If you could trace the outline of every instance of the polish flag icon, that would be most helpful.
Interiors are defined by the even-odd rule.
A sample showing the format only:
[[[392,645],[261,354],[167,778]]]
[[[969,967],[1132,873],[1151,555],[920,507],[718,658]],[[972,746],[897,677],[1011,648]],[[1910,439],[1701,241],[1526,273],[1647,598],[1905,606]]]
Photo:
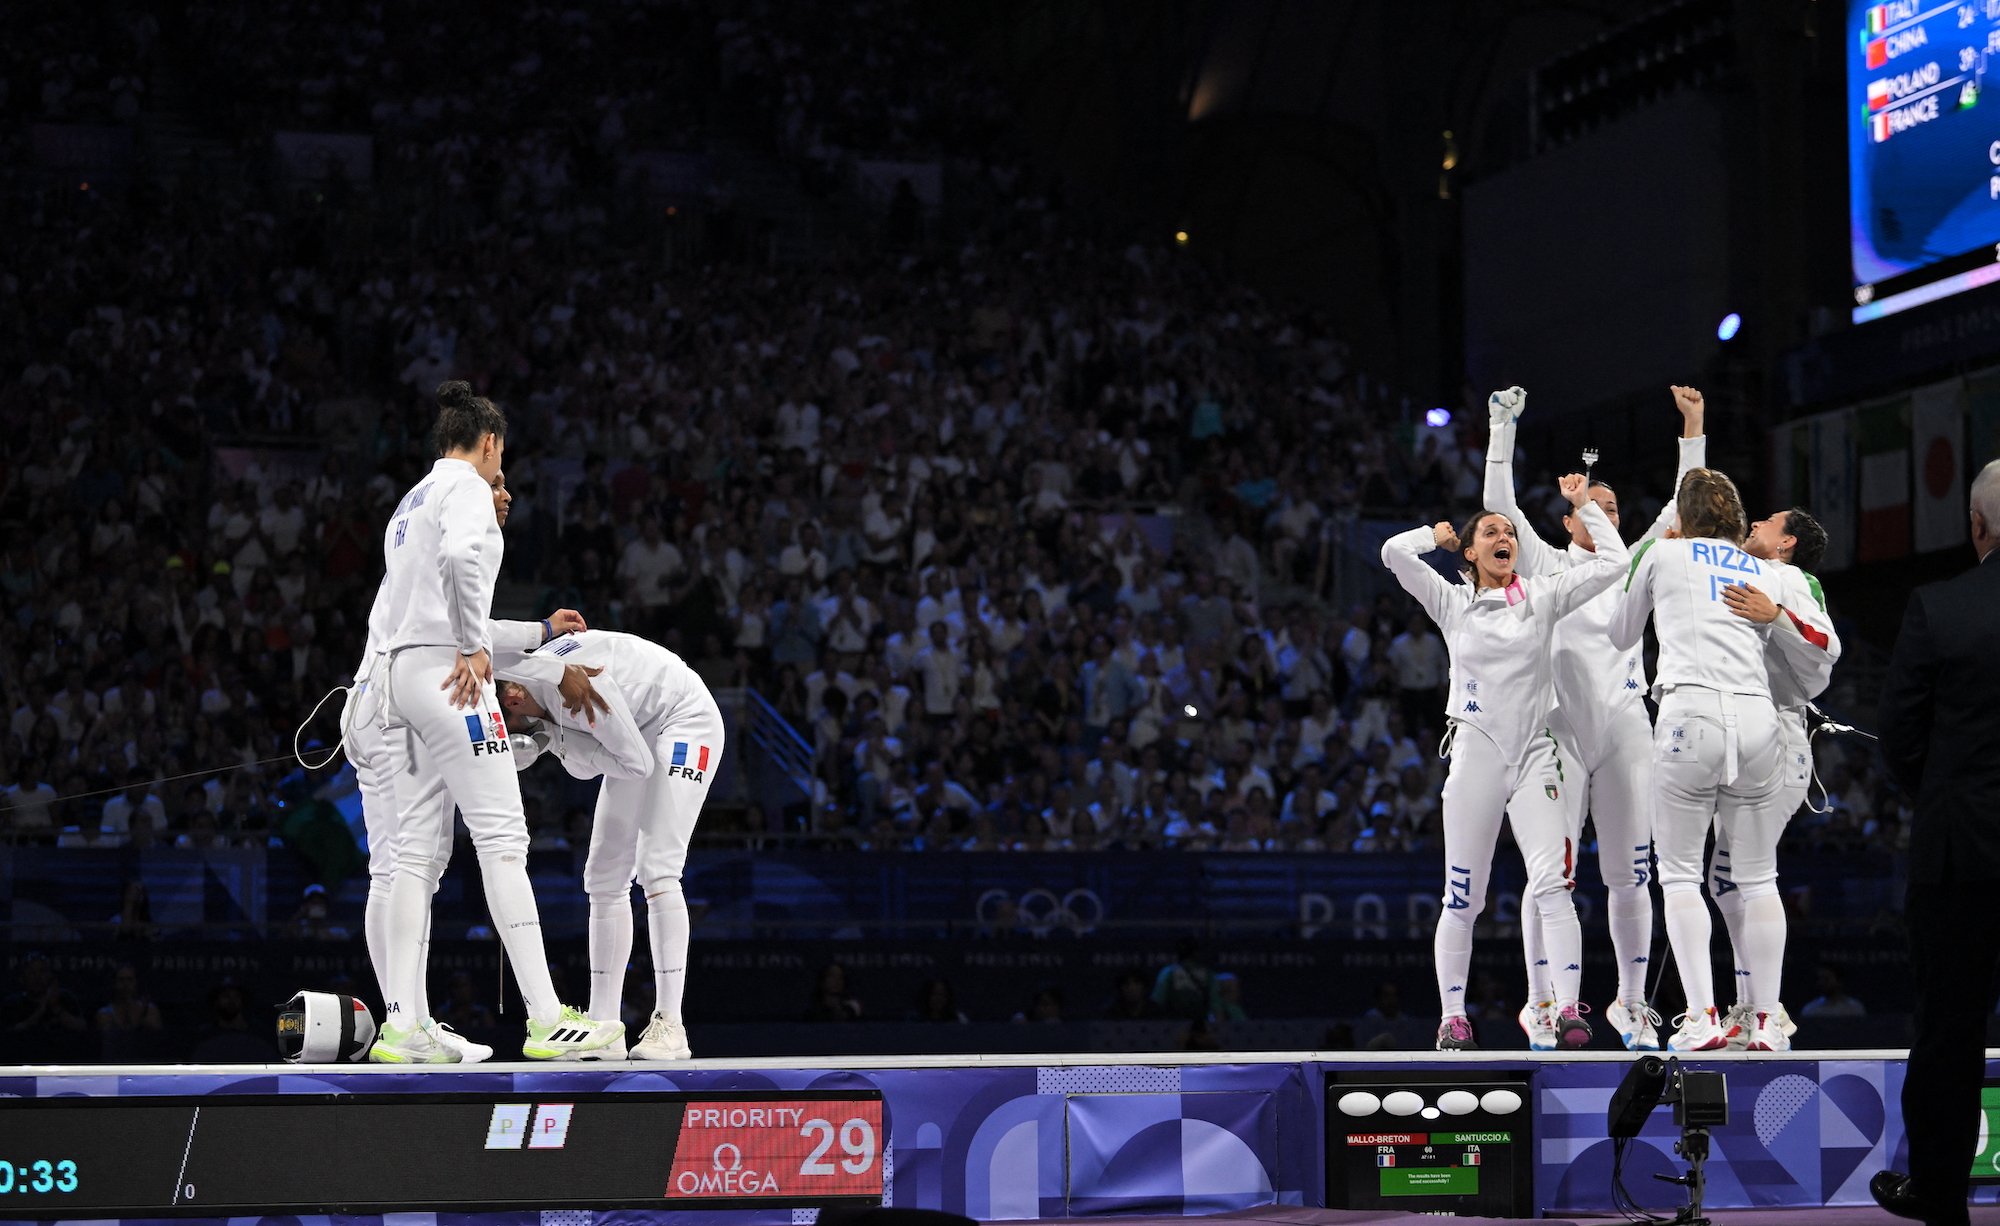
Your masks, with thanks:
[[[1886,79],[1880,79],[1870,83],[1868,91],[1868,108],[1872,111],[1878,110],[1890,103],[1890,81]]]

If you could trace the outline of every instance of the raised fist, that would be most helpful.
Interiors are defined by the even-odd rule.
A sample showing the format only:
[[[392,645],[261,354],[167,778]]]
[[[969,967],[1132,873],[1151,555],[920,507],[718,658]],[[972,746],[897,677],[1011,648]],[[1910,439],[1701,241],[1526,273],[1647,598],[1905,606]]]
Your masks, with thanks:
[[[1496,427],[1508,425],[1518,420],[1525,408],[1525,391],[1517,386],[1489,394],[1489,423]]]

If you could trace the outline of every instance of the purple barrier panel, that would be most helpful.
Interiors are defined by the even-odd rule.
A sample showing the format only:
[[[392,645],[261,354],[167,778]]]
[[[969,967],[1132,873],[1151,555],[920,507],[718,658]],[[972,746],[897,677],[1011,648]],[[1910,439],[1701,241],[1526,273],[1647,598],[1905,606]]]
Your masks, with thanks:
[[[1713,1208],[1869,1205],[1868,1180],[1878,1170],[1907,1163],[1899,1098],[1905,1070],[1901,1060],[1687,1062],[1687,1067],[1722,1071],[1727,1077],[1731,1122],[1713,1131],[1706,1204]],[[1537,1200],[1552,1212],[1610,1210],[1613,1144],[1605,1135],[1605,1116],[1611,1095],[1629,1066],[1609,1062],[1543,1066],[1537,1084]],[[1653,1173],[1678,1174],[1685,1168],[1672,1149],[1678,1136],[1669,1107],[1652,1113],[1625,1163],[1624,1184],[1647,1208],[1674,1208],[1673,1193],[1652,1179]]]
[[[1276,1144],[1276,1112],[1269,1092],[1199,1094],[1085,1094],[1065,1098],[1069,1151],[1068,1212],[1070,1216],[1146,1213],[1188,1214],[1224,1212],[1270,1204],[1274,1201],[1273,1181],[1266,1165]]]

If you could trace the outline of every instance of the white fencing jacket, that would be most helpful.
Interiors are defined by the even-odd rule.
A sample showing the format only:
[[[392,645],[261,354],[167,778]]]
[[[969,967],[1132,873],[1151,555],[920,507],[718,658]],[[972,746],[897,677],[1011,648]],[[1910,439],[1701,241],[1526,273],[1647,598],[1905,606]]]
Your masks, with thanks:
[[[1432,528],[1419,528],[1388,538],[1382,549],[1383,561],[1437,625],[1449,651],[1451,681],[1445,716],[1453,723],[1471,725],[1489,736],[1510,763],[1519,763],[1533,738],[1543,731],[1557,703],[1549,643],[1559,622],[1604,590],[1616,586],[1630,555],[1602,510],[1588,501],[1579,511],[1599,548],[1576,566],[1530,580],[1517,575],[1507,588],[1477,591],[1471,582],[1448,580],[1422,558],[1436,546]]]
[[[1610,646],[1609,625],[1622,594],[1615,582],[1558,623],[1551,642],[1556,699],[1574,729],[1603,728],[1627,706],[1639,704],[1650,686],[1639,645],[1615,650]],[[1528,577],[1553,575],[1587,563],[1594,555],[1571,542],[1560,548],[1546,544],[1531,530],[1517,504],[1511,463],[1517,426],[1495,427],[1489,439],[1484,495],[1486,509],[1505,512],[1515,525],[1520,544],[1517,570]],[[1705,463],[1705,437],[1680,439],[1675,491],[1688,471]],[[1632,547],[1660,538],[1676,519],[1674,503],[1671,499]]]

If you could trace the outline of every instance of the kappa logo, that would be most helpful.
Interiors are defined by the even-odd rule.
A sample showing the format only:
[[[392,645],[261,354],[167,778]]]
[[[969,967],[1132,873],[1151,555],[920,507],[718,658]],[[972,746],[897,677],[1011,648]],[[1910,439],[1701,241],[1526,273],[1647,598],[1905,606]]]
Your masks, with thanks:
[[[1632,678],[1628,678],[1625,682],[1624,687],[1627,690],[1638,690],[1640,687],[1636,679]]]
[[[464,717],[473,754],[477,756],[510,753],[511,749],[503,716],[498,712],[489,712],[483,716],[479,714],[469,714]]]
[[[1481,713],[1481,709],[1476,701],[1467,701],[1464,706],[1463,713]]]
[[[669,766],[666,773],[670,777],[680,777],[698,783],[703,781],[710,761],[711,747],[704,745],[692,745],[686,742],[674,742]],[[693,764],[689,762],[691,749],[694,757]]]
[[[580,644],[574,639],[567,639],[551,649],[551,654],[558,656],[566,655],[576,650]]]

